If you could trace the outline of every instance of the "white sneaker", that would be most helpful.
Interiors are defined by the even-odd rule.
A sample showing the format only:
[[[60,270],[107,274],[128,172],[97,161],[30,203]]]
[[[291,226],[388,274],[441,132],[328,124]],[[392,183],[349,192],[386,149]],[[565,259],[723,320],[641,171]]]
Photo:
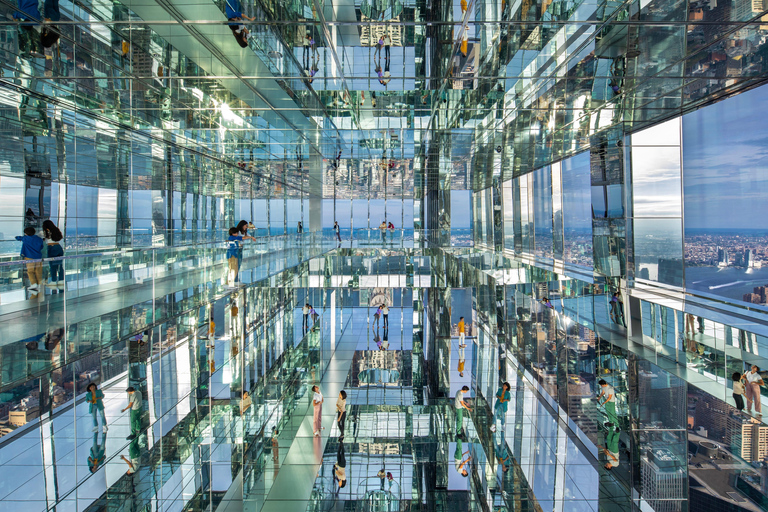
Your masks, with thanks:
[[[98,431],[98,427],[93,427],[92,430],[93,433],[97,433]]]
[[[103,425],[103,430],[102,428],[103,433],[107,433],[108,431],[108,427],[107,425]]]
[[[493,424],[490,428],[491,432],[496,432],[496,426],[494,425]]]
[[[315,437],[319,436],[319,433],[316,431],[315,430],[314,435]]]
[[[66,286],[66,282],[63,280],[59,281],[57,281],[56,286],[57,288],[61,290],[65,290]]]
[[[30,291],[37,291],[38,289],[38,285],[36,284],[32,284],[28,287]]]

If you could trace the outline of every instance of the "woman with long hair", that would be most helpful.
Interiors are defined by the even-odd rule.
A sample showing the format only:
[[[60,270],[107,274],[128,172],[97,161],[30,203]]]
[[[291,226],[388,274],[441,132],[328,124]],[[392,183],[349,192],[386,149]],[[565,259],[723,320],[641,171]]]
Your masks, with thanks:
[[[243,241],[248,240],[252,240],[256,241],[254,237],[248,234],[248,229],[252,226],[249,222],[242,219],[236,226],[236,228],[242,237]],[[242,268],[243,253],[243,249],[242,244],[238,250],[237,260],[238,264],[238,269]],[[234,282],[239,282],[239,273],[235,278]]]
[[[93,418],[93,432],[98,432],[98,421],[97,417],[99,413],[101,414],[103,433],[108,431],[106,418],[104,410],[104,406],[103,402],[104,396],[103,392],[97,388],[96,383],[90,382],[87,387],[86,400],[89,405],[89,412]]]
[[[61,243],[63,239],[63,235],[57,226],[50,220],[43,221],[43,230],[48,252],[47,253],[47,258],[58,258],[63,257],[64,253]],[[56,259],[49,262],[50,272],[50,280],[49,287],[64,290],[65,286],[63,263],[61,259]]]

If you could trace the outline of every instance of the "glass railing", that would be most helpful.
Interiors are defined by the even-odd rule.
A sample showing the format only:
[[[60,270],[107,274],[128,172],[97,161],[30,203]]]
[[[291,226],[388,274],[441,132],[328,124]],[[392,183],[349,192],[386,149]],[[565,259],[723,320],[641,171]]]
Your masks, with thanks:
[[[190,246],[131,248],[32,260],[17,260],[0,262],[0,315],[15,312],[34,301],[38,303],[47,299],[62,302],[58,295],[65,295],[67,300],[107,292],[126,291],[134,287],[145,287],[150,279],[155,287],[159,284],[172,288],[175,282],[183,288],[210,282],[233,286],[240,282],[253,282],[267,276],[270,271],[289,267],[290,263],[311,258],[333,248],[332,244],[319,233],[305,233],[300,236],[286,235],[260,238],[245,241],[236,264],[230,262],[226,242],[212,242]],[[289,255],[277,254],[287,250]]]
[[[424,247],[428,245],[444,247],[473,247],[472,228],[421,230],[394,228],[390,229],[374,228],[341,228],[338,235],[331,229],[323,229],[323,237],[337,242],[338,248],[355,247],[361,248],[368,247],[406,248]]]

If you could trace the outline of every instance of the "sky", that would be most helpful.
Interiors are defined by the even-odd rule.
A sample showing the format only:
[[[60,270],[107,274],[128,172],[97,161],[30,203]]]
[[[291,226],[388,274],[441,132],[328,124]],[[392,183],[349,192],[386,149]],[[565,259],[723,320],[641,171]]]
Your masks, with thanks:
[[[768,122],[765,117],[768,110],[768,85],[754,89],[683,116],[683,179],[685,227],[696,229],[708,228],[717,229],[768,229]]]

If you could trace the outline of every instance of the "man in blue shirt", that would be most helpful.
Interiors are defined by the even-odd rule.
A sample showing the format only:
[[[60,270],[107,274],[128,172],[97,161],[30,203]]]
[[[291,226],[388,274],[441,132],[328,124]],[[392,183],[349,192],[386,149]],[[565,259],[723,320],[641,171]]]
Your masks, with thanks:
[[[35,229],[30,226],[24,229],[25,236],[16,236],[16,240],[21,241],[22,245],[20,256],[26,260],[42,260],[43,239],[37,236]],[[43,281],[42,276],[42,261],[36,261],[26,265],[30,283],[29,290],[36,295],[39,287]]]

